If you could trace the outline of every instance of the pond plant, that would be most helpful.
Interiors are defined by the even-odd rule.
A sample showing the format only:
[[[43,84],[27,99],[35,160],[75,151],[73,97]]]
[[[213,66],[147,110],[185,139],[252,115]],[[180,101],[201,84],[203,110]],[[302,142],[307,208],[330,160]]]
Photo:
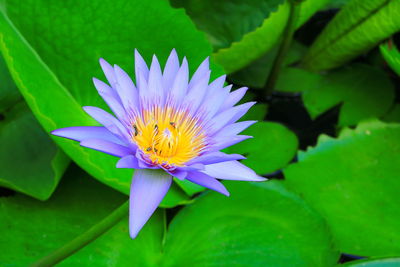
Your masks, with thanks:
[[[354,266],[400,266],[400,51],[400,0],[205,0],[97,1],[3,0],[0,4],[0,246],[0,266],[303,266],[307,267]]]

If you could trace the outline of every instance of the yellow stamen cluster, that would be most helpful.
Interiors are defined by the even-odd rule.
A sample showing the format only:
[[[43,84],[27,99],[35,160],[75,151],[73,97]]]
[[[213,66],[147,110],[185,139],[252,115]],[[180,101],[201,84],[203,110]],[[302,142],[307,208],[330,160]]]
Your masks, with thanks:
[[[181,111],[177,111],[171,107],[155,107],[149,110],[144,110],[140,116],[136,116],[132,122],[132,139],[151,161],[152,163],[157,164],[171,166],[184,166],[185,163],[199,155],[205,146],[205,137],[198,119],[188,116],[187,112]]]

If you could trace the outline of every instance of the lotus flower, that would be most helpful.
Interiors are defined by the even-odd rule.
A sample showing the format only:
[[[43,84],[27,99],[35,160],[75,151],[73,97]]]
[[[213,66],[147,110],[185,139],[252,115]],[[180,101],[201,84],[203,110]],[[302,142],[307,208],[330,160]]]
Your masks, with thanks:
[[[235,122],[244,115],[255,102],[236,105],[248,90],[244,87],[231,92],[232,85],[224,86],[226,76],[222,76],[209,84],[210,74],[208,58],[203,61],[189,81],[188,63],[185,57],[180,65],[176,51],[172,50],[163,72],[155,55],[149,69],[140,54],[135,50],[135,68],[136,86],[126,72],[116,65],[112,66],[100,58],[100,64],[108,81],[109,85],[95,78],[93,79],[94,85],[115,116],[99,108],[88,106],[82,108],[102,126],[83,126],[58,129],[51,134],[79,141],[80,145],[121,158],[115,167],[135,169],[131,186],[129,208],[129,222],[130,236],[134,239],[156,209],[168,190],[172,182],[172,178],[185,179],[228,196],[225,186],[216,179],[229,180],[260,181],[266,180],[239,162],[244,157],[237,154],[226,154],[220,150],[244,140],[251,136],[237,135],[256,121]]]

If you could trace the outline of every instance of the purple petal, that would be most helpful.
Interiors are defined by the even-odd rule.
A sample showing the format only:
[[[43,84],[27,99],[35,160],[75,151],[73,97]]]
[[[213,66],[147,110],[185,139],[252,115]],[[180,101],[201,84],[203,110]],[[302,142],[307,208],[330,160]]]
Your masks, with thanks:
[[[170,99],[175,103],[179,103],[182,101],[186,94],[188,87],[189,72],[188,67],[188,63],[186,59],[187,58],[184,58],[181,66],[176,76],[172,87],[170,93]]]
[[[250,102],[243,104],[229,109],[216,116],[210,121],[209,130],[209,134],[211,135],[215,133],[220,129],[226,125],[234,122],[241,118],[256,102]]]
[[[119,118],[123,118],[124,114],[125,114],[125,110],[122,105],[120,101],[120,99],[117,93],[109,86],[103,82],[95,78],[93,78],[93,82],[98,92],[103,99],[111,109],[115,115]]]
[[[196,184],[200,185],[218,192],[227,196],[229,196],[229,192],[227,190],[224,185],[217,180],[203,173],[199,172],[193,172],[189,173],[186,179]]]
[[[172,171],[164,170],[166,171],[171,175],[181,180],[184,180],[186,177],[188,173],[187,171],[180,169],[176,169]]]
[[[145,224],[154,212],[166,194],[172,182],[172,176],[160,170],[149,170],[136,170],[133,177],[130,194],[129,221],[130,238],[134,239]]]
[[[82,108],[93,118],[98,122],[104,126],[111,132],[123,138],[129,138],[129,135],[127,131],[123,125],[117,119],[107,112],[97,107],[86,106]]]
[[[134,156],[133,155],[129,155],[122,157],[117,163],[116,168],[127,168],[138,169],[140,168],[138,163],[138,159]]]
[[[221,90],[224,86],[224,84],[226,80],[226,75],[223,75],[219,77],[212,82],[210,84],[208,88],[208,95],[211,95],[215,93],[219,90]]]
[[[114,68],[117,80],[116,88],[117,90],[123,105],[127,111],[128,110],[134,108],[138,108],[138,93],[136,88],[134,84],[128,74],[118,66],[114,64]]]
[[[134,52],[135,56],[135,74],[137,86],[139,87],[138,80],[139,73],[143,73],[142,74],[146,81],[148,79],[148,75],[149,71],[145,61],[144,60],[136,48]]]
[[[226,98],[232,86],[231,85],[223,88],[217,88],[215,93],[209,96],[206,96],[205,100],[203,104],[206,110],[206,115],[205,120],[207,120],[211,118],[216,114],[223,102]]]
[[[213,150],[221,150],[228,147],[253,137],[252,136],[242,135],[238,135],[236,136],[231,137],[227,138],[226,136],[219,137],[217,138],[213,138]]]
[[[132,153],[131,149],[125,146],[120,145],[112,142],[100,139],[86,139],[81,142],[80,143],[81,146],[89,148],[109,154],[115,156],[119,157],[123,157],[128,155]]]
[[[192,77],[189,84],[189,90],[198,83],[199,80],[208,72],[209,72],[209,57],[207,57],[200,65],[195,72]]]
[[[193,115],[194,114],[203,101],[205,95],[206,95],[208,84],[210,77],[210,71],[207,71],[198,81],[191,90],[190,90],[185,98],[185,101],[190,108],[190,109]]]
[[[212,82],[210,84],[207,89],[206,100],[207,100],[220,92],[224,86],[225,81],[226,79],[226,75],[224,75],[219,77]],[[207,105],[207,101],[203,104]]]
[[[88,139],[100,139],[108,141],[122,145],[125,143],[121,140],[104,127],[100,126],[81,126],[79,127],[70,127],[58,129],[51,132],[54,135],[70,139],[77,141],[82,141]]]
[[[231,180],[254,181],[265,181],[266,179],[257,175],[253,170],[247,167],[239,162],[235,161],[229,161],[227,162],[217,163],[215,164],[205,165],[205,170],[201,172],[213,177],[220,179]]]
[[[106,61],[102,58],[101,57],[99,61],[101,66],[101,67],[109,83],[112,87],[115,87],[116,81],[115,73],[113,67]]]
[[[148,84],[146,79],[143,74],[144,73],[139,72],[136,77],[138,86],[139,96],[141,104],[149,104],[151,99],[151,95],[149,90],[148,89]]]
[[[190,166],[186,166],[178,167],[179,170],[187,171],[191,171],[204,170],[204,164],[197,163],[195,164],[191,164]]]
[[[220,109],[220,111],[223,111],[234,106],[236,104],[242,99],[248,89],[247,87],[242,87],[230,93],[228,97],[227,97],[225,101],[222,105]]]
[[[140,169],[159,169],[160,167],[156,165],[149,163],[148,159],[147,161],[144,154],[140,149],[137,149],[135,155],[138,160],[138,165]]]
[[[175,49],[172,49],[165,66],[163,74],[163,83],[165,91],[169,90],[172,86],[176,75],[179,69],[179,59]]]
[[[163,101],[164,99],[164,89],[162,83],[162,75],[160,65],[156,56],[154,54],[152,61],[149,74],[148,87],[150,97],[151,95],[151,100],[156,98]]]
[[[243,122],[239,122],[232,124],[228,125],[220,130],[220,131],[216,133],[215,138],[223,137],[228,138],[229,138],[238,134],[247,128],[255,123],[257,121],[241,121]]]
[[[214,151],[216,152],[210,152],[196,158],[188,163],[188,165],[197,163],[201,163],[205,165],[211,164],[228,161],[238,160],[245,159],[245,157],[241,155],[237,154],[228,154],[218,151]]]

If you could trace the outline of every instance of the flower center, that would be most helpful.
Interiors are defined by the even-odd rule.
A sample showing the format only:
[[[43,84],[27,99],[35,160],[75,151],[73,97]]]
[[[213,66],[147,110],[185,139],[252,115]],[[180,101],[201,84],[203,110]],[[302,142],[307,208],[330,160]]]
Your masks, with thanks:
[[[205,136],[198,119],[189,116],[187,112],[182,111],[178,111],[170,107],[155,107],[149,110],[144,110],[141,115],[135,117],[132,123],[132,133],[131,135],[133,140],[143,152],[152,164],[167,166],[184,166],[185,163],[199,155],[205,147]]]

